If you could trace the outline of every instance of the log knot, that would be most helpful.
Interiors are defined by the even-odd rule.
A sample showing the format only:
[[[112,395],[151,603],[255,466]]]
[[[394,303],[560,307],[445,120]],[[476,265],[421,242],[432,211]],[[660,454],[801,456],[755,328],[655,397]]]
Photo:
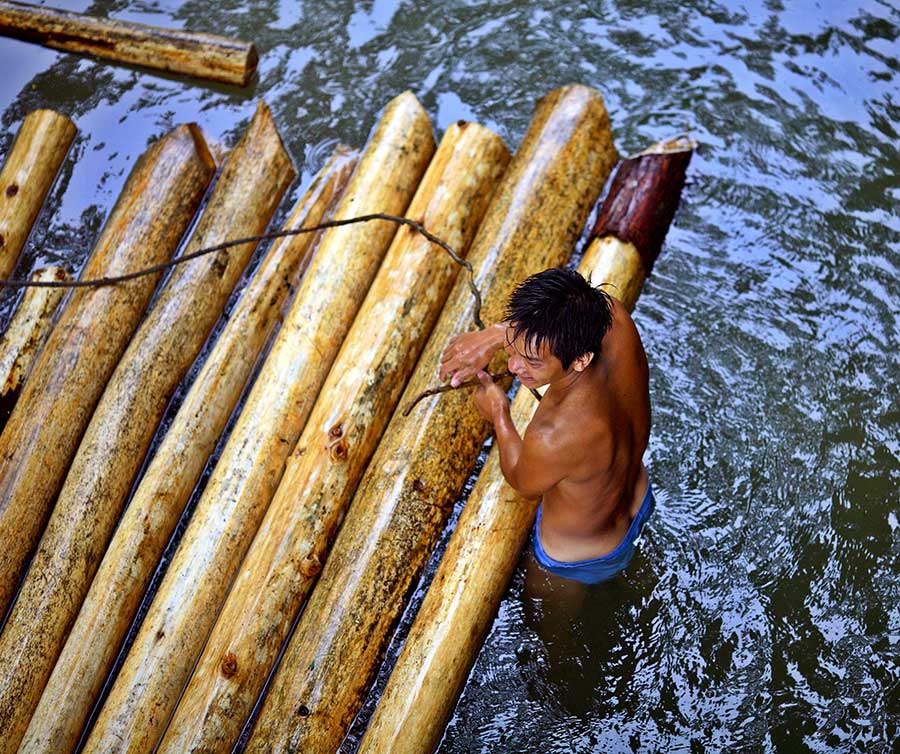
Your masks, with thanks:
[[[6,190],[6,197],[15,197],[19,190],[19,188],[17,184],[13,183],[8,186]]]
[[[301,562],[299,568],[300,572],[303,577],[308,579],[314,577],[320,572],[322,565],[320,558],[314,553],[309,553]]]
[[[238,669],[238,664],[236,656],[234,653],[229,651],[223,655],[220,665],[220,670],[224,678],[231,678],[236,674]]]

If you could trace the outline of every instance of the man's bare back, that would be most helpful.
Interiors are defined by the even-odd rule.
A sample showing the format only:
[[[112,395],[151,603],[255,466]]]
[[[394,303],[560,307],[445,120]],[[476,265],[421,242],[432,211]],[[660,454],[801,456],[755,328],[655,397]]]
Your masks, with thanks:
[[[551,559],[568,562],[598,558],[612,552],[622,542],[645,499],[649,481],[641,460],[649,439],[650,413],[647,360],[636,328],[626,309],[616,299],[608,298],[607,329],[598,352],[573,358],[565,368],[546,341],[536,345],[532,334],[517,332],[507,322],[453,338],[445,353],[441,373],[457,383],[476,372],[483,383],[474,397],[480,412],[493,423],[505,478],[518,492],[528,497],[541,497],[540,544]],[[519,436],[511,420],[508,401],[502,389],[481,370],[501,346],[509,355],[509,368],[527,388],[548,385],[523,438]]]

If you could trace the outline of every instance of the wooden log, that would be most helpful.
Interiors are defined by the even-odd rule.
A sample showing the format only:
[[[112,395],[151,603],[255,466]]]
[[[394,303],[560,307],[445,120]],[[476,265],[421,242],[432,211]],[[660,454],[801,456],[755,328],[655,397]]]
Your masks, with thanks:
[[[188,751],[231,752],[304,600],[313,585],[348,504],[455,279],[459,266],[411,227],[398,232],[330,372],[290,460],[277,491],[159,748],[157,753],[180,754]],[[449,127],[407,213],[462,254],[466,252],[496,184],[510,157],[498,136],[474,123],[459,123]]]
[[[496,447],[491,452],[466,505],[358,750],[359,754],[428,754],[435,750],[508,585],[534,521],[538,501],[522,498],[504,481]],[[641,227],[659,241],[647,255],[640,255],[634,245],[611,233],[603,223],[580,264],[579,271],[597,283],[611,282],[615,287],[605,288],[613,295],[627,294],[626,306],[631,309],[650,266],[657,255],[679,199],[691,148],[688,144],[684,152],[631,159],[621,165],[599,216],[608,218],[611,207],[631,207],[619,217],[616,227],[630,238]],[[512,406],[512,417],[522,433],[538,404],[527,390],[520,390]],[[664,214],[656,212],[658,226],[648,227],[646,216],[662,203],[672,209]],[[620,180],[623,174],[632,180]]]
[[[75,136],[76,128],[69,118],[51,110],[35,110],[25,117],[0,174],[0,278],[8,278],[12,272],[33,225]]]
[[[307,266],[317,234],[305,234],[276,240],[253,276],[190,389],[142,479],[105,554],[19,748],[21,754],[72,754],[164,549],[266,342],[280,321],[283,306]],[[294,208],[284,229],[307,227],[318,224],[333,210],[357,161],[357,154],[340,145]]]
[[[15,753],[97,568],[169,400],[202,347],[257,245],[250,242],[176,266],[148,315],[135,334],[103,393],[75,456],[39,546],[0,639],[0,655],[8,659],[0,665],[0,722],[5,732],[0,743],[0,754]],[[258,235],[265,230],[295,172],[267,107],[261,102],[243,138],[229,155],[206,208],[186,248],[186,254],[234,238]]]
[[[54,49],[88,55],[121,63],[137,65],[166,72],[217,81],[245,87],[256,70],[259,55],[252,43],[210,34],[168,29],[137,23],[92,17],[69,11],[7,0],[0,3],[0,34],[38,43]]]
[[[426,561],[477,456],[488,429],[467,395],[459,391],[424,399],[407,418],[395,413],[361,482],[319,580],[277,670],[247,750],[251,752],[335,752],[363,701],[408,593]],[[583,86],[568,86],[554,91],[540,101],[525,139],[497,190],[469,254],[479,288],[485,297],[485,321],[500,319],[508,294],[523,277],[565,260],[616,157],[605,108],[598,92]],[[442,351],[450,337],[472,325],[472,300],[465,280],[459,278],[400,402],[403,406],[437,379]]]
[[[69,465],[99,397],[142,316],[160,276],[148,275],[120,285],[74,289],[33,368],[0,439],[0,614],[6,610],[17,587],[29,555],[36,544]],[[137,162],[82,274],[84,279],[121,274],[157,264],[170,258],[191,220],[214,173],[215,165],[197,126],[180,126],[154,144]]]
[[[0,342],[0,412],[0,433],[5,425],[14,406],[31,365],[50,332],[54,315],[65,292],[65,288],[27,288]],[[34,281],[62,281],[71,279],[68,273],[63,267],[52,266],[36,270],[30,278]]]
[[[379,221],[331,229],[325,234],[186,531],[87,742],[85,752],[133,752],[151,750],[162,735],[240,563],[269,504],[324,378],[396,230],[394,223]],[[341,202],[335,220],[376,211],[403,213],[434,151],[429,118],[412,94],[402,94],[389,104]]]

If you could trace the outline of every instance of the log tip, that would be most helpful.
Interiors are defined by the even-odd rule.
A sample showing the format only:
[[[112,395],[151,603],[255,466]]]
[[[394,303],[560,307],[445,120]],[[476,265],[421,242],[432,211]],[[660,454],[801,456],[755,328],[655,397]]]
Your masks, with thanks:
[[[177,133],[183,129],[186,137],[192,139],[198,159],[211,171],[215,171],[218,164],[207,142],[199,125],[195,123],[190,123],[177,127],[173,133]]]
[[[31,111],[26,115],[23,122],[31,123],[36,122],[45,121],[62,130],[64,138],[71,142],[75,135],[77,129],[72,120],[66,115],[51,109],[44,108]]]
[[[67,281],[71,280],[71,274],[63,267],[54,265],[36,269],[32,275],[32,280],[37,281]]]
[[[241,83],[241,87],[246,87],[253,77],[257,69],[259,61],[259,54],[255,43],[251,42],[247,44],[247,49]]]
[[[425,119],[430,125],[431,121],[424,107],[414,93],[410,90],[406,90],[394,97],[387,105],[385,109],[385,114],[393,110],[407,109],[412,111],[412,117],[420,119]]]
[[[607,196],[602,205],[591,235],[591,240],[611,235],[636,247],[648,276],[658,256],[678,206],[686,179],[686,170],[697,143],[688,137],[679,138],[657,142],[642,152],[620,163]]]

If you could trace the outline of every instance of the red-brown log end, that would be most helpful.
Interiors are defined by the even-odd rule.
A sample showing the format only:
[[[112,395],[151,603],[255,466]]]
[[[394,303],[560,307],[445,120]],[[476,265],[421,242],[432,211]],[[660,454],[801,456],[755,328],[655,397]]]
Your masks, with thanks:
[[[693,152],[694,143],[686,139],[656,145],[645,152],[621,163],[598,215],[591,239],[612,235],[635,246],[649,275],[658,255],[678,205],[685,181],[686,171]]]

